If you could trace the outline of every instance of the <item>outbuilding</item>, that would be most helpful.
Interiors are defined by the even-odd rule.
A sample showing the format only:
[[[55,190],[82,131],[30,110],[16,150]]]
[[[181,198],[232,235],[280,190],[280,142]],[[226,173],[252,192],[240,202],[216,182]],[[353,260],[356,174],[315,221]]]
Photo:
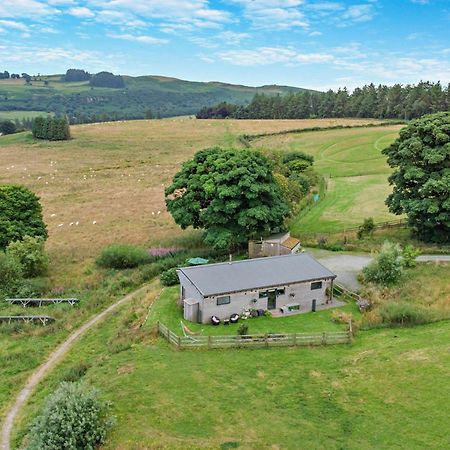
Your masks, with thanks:
[[[233,314],[242,314],[243,310],[258,309],[281,312],[286,305],[291,309],[293,304],[298,305],[299,312],[311,311],[332,301],[332,287],[336,275],[329,270],[307,253],[300,253],[286,255],[182,268],[177,271],[181,287],[180,296],[184,311],[184,318],[192,322],[209,323],[213,315],[222,320],[228,318]]]

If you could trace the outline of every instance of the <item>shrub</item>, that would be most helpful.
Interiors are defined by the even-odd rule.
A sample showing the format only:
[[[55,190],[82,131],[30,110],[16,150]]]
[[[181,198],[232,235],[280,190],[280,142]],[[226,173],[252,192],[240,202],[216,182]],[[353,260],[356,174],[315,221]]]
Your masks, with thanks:
[[[87,372],[90,367],[91,366],[85,363],[81,362],[67,370],[65,374],[63,375],[62,380],[68,382],[78,382]]]
[[[381,250],[372,262],[368,266],[363,269],[363,274],[364,280],[373,283],[386,286],[395,284],[400,280],[404,273],[404,267],[401,247],[397,244],[394,244],[389,242],[385,242]]]
[[[371,235],[375,228],[374,218],[370,217],[365,219],[364,220],[363,224],[359,227],[357,234],[358,239],[362,239],[365,235]]]
[[[2,135],[6,135],[15,133],[16,131],[16,126],[12,121],[8,120],[2,120],[4,121],[0,121],[0,132]]]
[[[48,266],[48,255],[45,253],[44,242],[42,238],[38,237],[25,236],[21,241],[14,241],[9,244],[6,251],[11,257],[17,259],[22,266],[24,276],[30,278],[44,274],[47,270]]]
[[[165,286],[172,286],[178,284],[179,284],[178,274],[177,276],[176,268],[171,268],[161,273],[160,278],[161,283]]]
[[[415,248],[411,245],[407,245],[403,250],[402,254],[403,260],[403,264],[405,268],[412,268],[416,266],[416,259],[420,252],[419,250]]]
[[[128,245],[123,245],[115,244],[104,248],[96,261],[99,266],[107,268],[120,269],[134,268],[140,265],[148,263],[151,261],[151,257],[147,251],[139,247]]]
[[[13,294],[18,288],[23,280],[22,267],[18,261],[10,256],[1,251],[0,252],[0,297],[4,298]]]
[[[392,302],[390,303],[386,303],[379,308],[379,313],[384,323],[394,326],[398,325],[403,326],[408,326],[429,323],[432,319],[432,314],[426,309],[420,306],[405,302]]]
[[[0,249],[5,249],[10,242],[23,239],[25,235],[34,236],[39,236],[46,240],[47,232],[42,216],[42,209],[37,196],[32,192],[23,186],[11,185],[2,185],[0,188]]]
[[[87,388],[84,384],[63,382],[54,393],[49,396],[40,415],[35,420],[30,430],[27,450],[54,450],[65,449],[70,450],[93,449],[105,442],[106,434],[113,424],[113,420],[108,417],[109,404],[101,401],[96,390]]]
[[[237,331],[237,334],[241,336],[248,335],[248,330],[249,328],[247,324],[245,323],[241,323]]]

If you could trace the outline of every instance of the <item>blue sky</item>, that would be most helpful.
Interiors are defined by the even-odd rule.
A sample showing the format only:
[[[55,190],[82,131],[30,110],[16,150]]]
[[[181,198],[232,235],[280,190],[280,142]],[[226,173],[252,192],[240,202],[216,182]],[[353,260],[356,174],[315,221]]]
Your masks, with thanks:
[[[132,75],[155,74],[201,81],[221,81],[251,85],[282,84],[319,89],[336,88],[343,85],[352,88],[368,82],[383,83],[415,83],[423,79],[450,83],[450,0],[174,0],[0,0],[0,70],[34,73],[62,73],[68,68],[83,68],[92,72],[103,70]]]

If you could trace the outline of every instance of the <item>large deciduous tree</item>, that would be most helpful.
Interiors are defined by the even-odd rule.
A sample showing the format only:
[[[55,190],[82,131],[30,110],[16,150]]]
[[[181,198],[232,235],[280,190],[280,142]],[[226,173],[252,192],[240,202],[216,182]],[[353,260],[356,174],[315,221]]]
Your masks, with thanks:
[[[382,152],[388,156],[388,164],[395,169],[389,180],[394,187],[391,195],[387,198],[386,203],[392,213],[399,214],[406,213],[410,225],[421,239],[437,242],[449,242],[450,238],[450,112],[425,116],[411,123],[400,132],[400,137],[389,147]]]
[[[283,221],[288,213],[288,207],[283,199],[279,186],[274,179],[271,163],[260,153],[248,150],[222,149],[217,147],[203,150],[197,153],[192,160],[187,161],[175,176],[171,186],[166,189],[166,204],[174,219],[183,229],[190,226],[206,230],[205,241],[217,249],[231,249],[246,242],[248,238],[264,235],[283,226]]]
[[[0,249],[5,249],[10,242],[20,240],[27,236],[33,236],[47,238],[47,231],[42,216],[42,209],[37,196],[32,192],[23,186],[9,185],[0,185]]]

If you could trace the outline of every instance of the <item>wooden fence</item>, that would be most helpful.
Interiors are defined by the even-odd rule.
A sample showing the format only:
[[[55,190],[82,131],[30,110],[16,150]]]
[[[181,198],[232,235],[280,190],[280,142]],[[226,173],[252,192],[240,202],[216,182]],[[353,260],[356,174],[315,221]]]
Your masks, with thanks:
[[[352,226],[333,231],[318,232],[308,233],[309,232],[299,234],[299,238],[304,240],[307,239],[313,239],[315,240],[324,237],[342,235],[348,234],[352,234],[356,235],[361,226]],[[407,224],[407,219],[398,219],[390,221],[378,222],[374,223],[374,230],[383,229],[395,228],[403,226]]]
[[[315,333],[290,333],[246,335],[194,336],[190,337],[178,336],[162,323],[158,321],[157,325],[158,333],[178,349],[193,348],[203,348],[207,349],[226,348],[268,347],[309,346],[344,344],[352,343],[352,333],[351,326],[348,331]]]

